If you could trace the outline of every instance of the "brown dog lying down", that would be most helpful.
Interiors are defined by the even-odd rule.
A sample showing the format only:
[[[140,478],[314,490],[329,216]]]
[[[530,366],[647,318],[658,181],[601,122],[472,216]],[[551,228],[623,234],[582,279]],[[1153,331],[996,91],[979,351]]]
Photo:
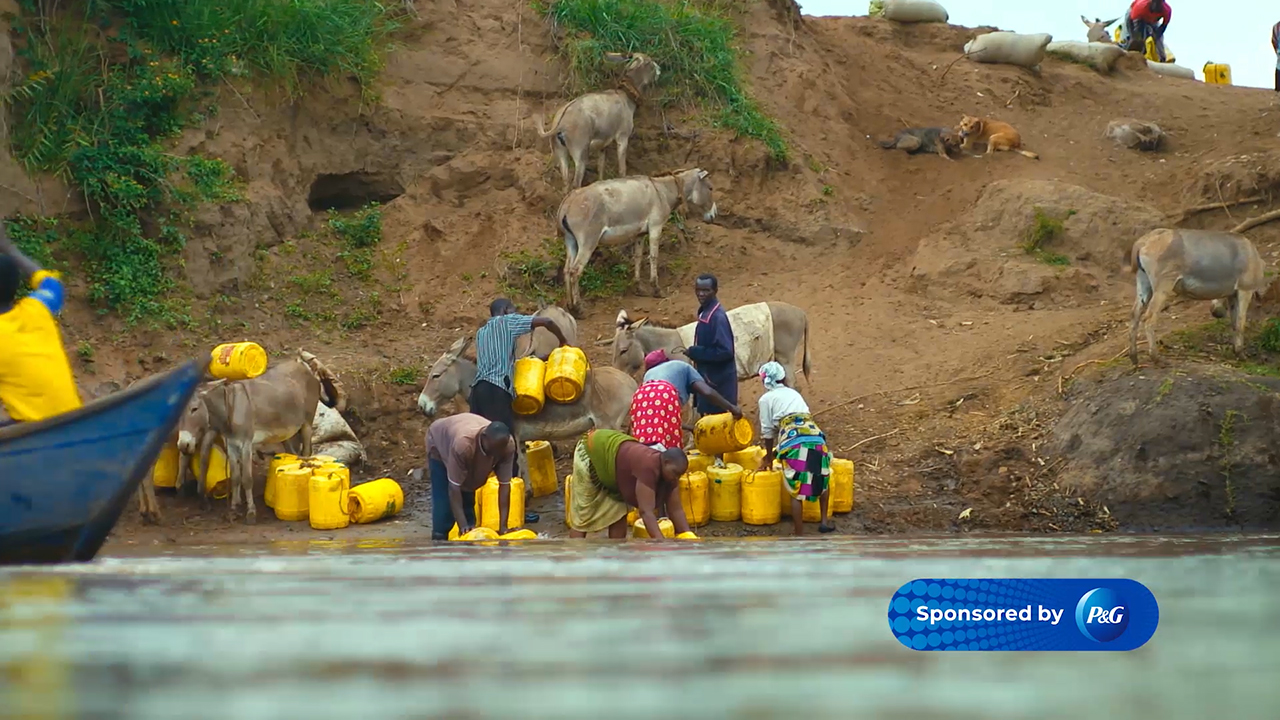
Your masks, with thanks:
[[[951,160],[948,153],[952,150],[959,148],[961,140],[960,136],[950,128],[935,127],[907,128],[897,133],[892,140],[878,142],[883,149],[899,149],[911,154],[922,152],[935,153],[946,159]]]
[[[974,117],[965,115],[957,129],[962,139],[961,149],[969,151],[975,143],[983,143],[987,145],[986,156],[998,151],[1013,151],[1033,159],[1039,159],[1036,153],[1022,149],[1021,137],[1017,130],[1008,123],[987,118]]]

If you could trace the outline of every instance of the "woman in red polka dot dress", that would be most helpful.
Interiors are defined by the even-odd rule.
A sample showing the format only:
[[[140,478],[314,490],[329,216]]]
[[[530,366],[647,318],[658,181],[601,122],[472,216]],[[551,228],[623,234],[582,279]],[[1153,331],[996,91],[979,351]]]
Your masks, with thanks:
[[[696,393],[709,399],[713,403],[739,419],[742,413],[739,408],[726,400],[706,383],[698,372],[689,363],[670,360],[660,348],[645,356],[645,374],[641,385],[633,396],[630,413],[631,419],[631,435],[642,443],[660,450],[683,447],[682,410],[691,393]]]

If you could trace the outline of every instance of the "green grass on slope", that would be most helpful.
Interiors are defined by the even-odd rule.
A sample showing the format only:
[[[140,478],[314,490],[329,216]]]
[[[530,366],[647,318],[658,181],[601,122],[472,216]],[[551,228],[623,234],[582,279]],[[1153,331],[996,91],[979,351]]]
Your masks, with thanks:
[[[131,322],[146,318],[180,322],[184,313],[165,297],[174,286],[170,265],[184,243],[192,209],[201,202],[236,202],[241,196],[240,183],[229,165],[217,158],[173,154],[170,143],[187,128],[201,126],[216,110],[213,93],[228,77],[250,76],[298,95],[310,79],[354,76],[367,92],[380,68],[385,39],[396,23],[387,6],[368,0],[85,0],[49,14],[53,4],[21,0],[22,15],[14,22],[17,53],[26,76],[16,81],[7,102],[12,154],[30,172],[53,172],[68,182],[87,202],[92,220],[82,225],[29,220],[19,229],[55,227],[56,239],[40,235],[40,245],[56,256],[69,254],[81,259],[92,301],[121,313]]]

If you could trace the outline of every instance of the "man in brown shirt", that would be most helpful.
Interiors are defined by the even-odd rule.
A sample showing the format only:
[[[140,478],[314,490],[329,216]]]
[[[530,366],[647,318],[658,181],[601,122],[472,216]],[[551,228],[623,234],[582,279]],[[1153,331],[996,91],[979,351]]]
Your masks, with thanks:
[[[456,521],[460,536],[471,530],[476,522],[474,505],[476,492],[484,486],[490,474],[496,475],[498,482],[499,535],[508,532],[507,524],[515,443],[508,426],[501,422],[492,422],[476,414],[461,413],[432,422],[426,434],[427,457],[432,496],[432,540],[445,540]]]
[[[660,451],[646,446],[634,438],[617,431],[600,429],[588,432],[579,442],[575,450],[569,506],[565,509],[572,537],[585,537],[587,533],[608,529],[610,538],[624,538],[626,533],[626,517],[629,506],[637,507],[650,538],[663,540],[658,523],[657,508],[664,502],[676,533],[690,532],[680,499],[679,478],[687,469],[687,458],[679,447]]]

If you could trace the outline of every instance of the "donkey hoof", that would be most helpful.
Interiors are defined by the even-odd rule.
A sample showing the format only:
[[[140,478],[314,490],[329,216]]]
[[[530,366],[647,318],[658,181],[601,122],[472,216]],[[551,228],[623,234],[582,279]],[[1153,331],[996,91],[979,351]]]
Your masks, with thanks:
[[[245,519],[245,523],[249,525],[256,525],[256,511],[250,511],[246,513]]]

